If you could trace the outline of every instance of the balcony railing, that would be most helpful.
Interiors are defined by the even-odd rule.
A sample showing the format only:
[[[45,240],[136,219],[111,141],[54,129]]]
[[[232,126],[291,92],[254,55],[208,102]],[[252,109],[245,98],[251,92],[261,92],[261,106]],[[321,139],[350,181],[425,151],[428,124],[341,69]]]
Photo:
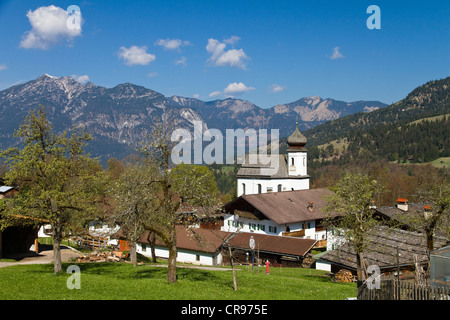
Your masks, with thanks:
[[[282,236],[299,237],[304,237],[305,235],[305,230],[303,229],[299,230],[290,232],[282,232]]]

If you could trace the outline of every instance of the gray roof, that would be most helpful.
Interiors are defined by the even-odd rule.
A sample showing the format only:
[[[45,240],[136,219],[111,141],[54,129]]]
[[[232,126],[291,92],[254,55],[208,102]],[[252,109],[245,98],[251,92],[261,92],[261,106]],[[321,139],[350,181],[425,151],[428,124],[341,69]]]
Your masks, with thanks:
[[[5,193],[13,189],[14,189],[14,187],[8,186],[0,186],[0,193]]]
[[[249,154],[246,154],[245,159],[237,173],[237,178],[262,178],[281,179],[296,178],[294,179],[303,178],[309,178],[309,175],[299,175],[295,176],[289,175],[287,160],[287,156],[281,154],[277,155],[277,160],[265,163],[263,158],[258,155],[256,155],[255,159],[249,158]]]
[[[381,269],[394,268],[397,264],[397,246],[399,249],[399,262],[400,266],[414,264],[414,256],[417,255],[419,261],[427,261],[427,244],[425,234],[403,230],[395,228],[390,228],[386,226],[377,226],[369,235],[370,242],[363,256],[370,265],[377,265]],[[328,251],[320,258],[322,259],[341,266],[351,270],[357,270],[355,249],[348,242],[339,246],[334,250]],[[434,237],[434,247],[439,248],[443,246],[447,243],[447,239],[440,237]]]
[[[376,208],[375,210],[379,213],[385,216],[398,221],[404,221],[404,216],[407,215],[411,216],[414,215],[422,215],[423,217],[425,203],[409,203],[408,206],[408,211],[404,211],[400,209],[395,206],[384,206]]]

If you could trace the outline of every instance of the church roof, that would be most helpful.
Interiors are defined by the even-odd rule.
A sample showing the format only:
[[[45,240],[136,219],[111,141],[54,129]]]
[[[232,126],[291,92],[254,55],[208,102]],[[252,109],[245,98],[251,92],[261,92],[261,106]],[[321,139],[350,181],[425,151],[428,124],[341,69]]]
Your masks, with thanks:
[[[296,128],[294,132],[288,137],[287,142],[290,148],[291,147],[303,147],[305,146],[307,142],[307,138],[298,130],[298,126],[296,126]]]
[[[289,175],[287,160],[287,156],[281,154],[274,156],[268,164],[261,155],[255,155],[254,159],[250,158],[250,154],[247,154],[244,161],[241,166],[237,174],[237,178],[269,178],[276,179],[299,178],[308,178],[308,175],[302,176],[295,176]]]

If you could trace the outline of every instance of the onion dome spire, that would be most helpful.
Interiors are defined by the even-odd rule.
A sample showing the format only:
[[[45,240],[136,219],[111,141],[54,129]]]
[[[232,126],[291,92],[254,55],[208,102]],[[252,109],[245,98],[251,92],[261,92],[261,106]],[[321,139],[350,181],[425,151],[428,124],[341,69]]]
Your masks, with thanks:
[[[291,147],[303,147],[305,146],[307,142],[307,138],[298,130],[298,122],[296,122],[296,128],[294,132],[288,137],[287,142],[290,148]]]

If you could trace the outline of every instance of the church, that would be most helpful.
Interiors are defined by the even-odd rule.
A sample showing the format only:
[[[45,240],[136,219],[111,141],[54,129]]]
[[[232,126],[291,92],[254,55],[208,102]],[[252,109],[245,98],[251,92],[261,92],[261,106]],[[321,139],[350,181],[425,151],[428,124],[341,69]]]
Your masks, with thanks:
[[[277,160],[265,165],[255,160],[256,164],[251,164],[247,155],[237,174],[237,199],[224,205],[224,222],[221,231],[234,232],[238,231],[259,234],[293,237],[316,240],[315,247],[326,247],[326,229],[323,225],[323,220],[325,216],[326,198],[333,193],[326,188],[316,189],[310,189],[310,177],[307,173],[307,150],[305,146],[308,140],[298,129],[298,123],[296,128],[287,140],[288,147],[285,154],[279,154]]]
[[[273,192],[301,190],[309,189],[309,182],[310,178],[307,172],[307,150],[305,147],[307,140],[305,136],[299,131],[297,125],[295,131],[288,137],[287,142],[288,145],[287,154],[278,154],[278,161],[273,161],[268,164],[262,164],[259,160],[254,164],[250,163],[248,155],[237,174],[237,196]]]

